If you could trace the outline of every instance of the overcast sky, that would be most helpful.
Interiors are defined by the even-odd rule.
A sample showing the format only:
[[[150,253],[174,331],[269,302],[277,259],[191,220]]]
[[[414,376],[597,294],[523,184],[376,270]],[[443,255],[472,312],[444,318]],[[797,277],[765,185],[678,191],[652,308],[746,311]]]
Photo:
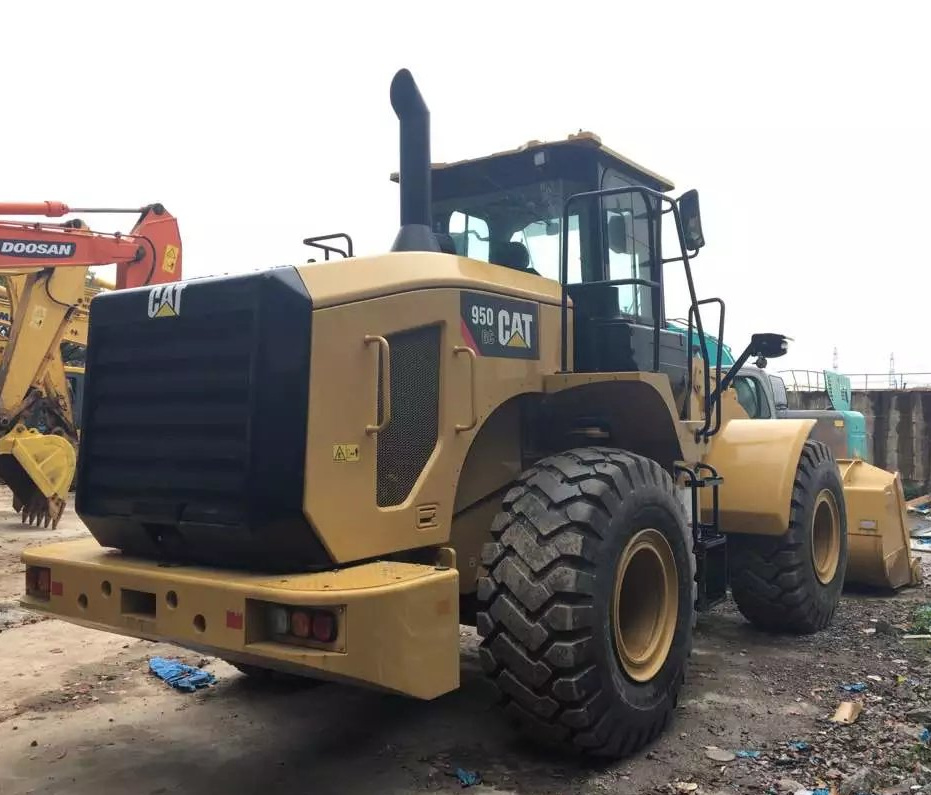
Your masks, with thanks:
[[[61,200],[74,205],[135,205],[159,201],[180,218],[186,277],[302,262],[311,254],[300,241],[312,233],[349,231],[360,253],[376,254],[389,248],[397,228],[398,188],[387,177],[397,166],[397,125],[388,100],[388,86],[396,68],[411,68],[432,111],[433,160],[457,160],[586,129],[598,133],[606,144],[673,180],[679,190],[699,188],[707,246],[694,266],[698,292],[727,301],[727,343],[740,349],[752,331],[781,331],[795,338],[790,355],[770,368],[828,368],[836,345],[842,372],[887,372],[892,351],[899,371],[931,370],[926,319],[931,296],[925,240],[931,179],[927,17],[919,3],[610,3],[474,2],[463,4],[392,2],[362,7],[356,3],[85,2],[6,3],[3,12],[1,201]],[[132,217],[88,218],[101,231],[130,228]],[[667,286],[674,305],[684,283],[671,268]]]

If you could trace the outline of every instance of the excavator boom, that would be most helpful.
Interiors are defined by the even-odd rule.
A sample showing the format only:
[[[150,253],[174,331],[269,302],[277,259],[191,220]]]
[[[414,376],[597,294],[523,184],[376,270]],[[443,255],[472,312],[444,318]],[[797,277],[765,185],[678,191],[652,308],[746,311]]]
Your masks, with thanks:
[[[43,222],[28,223],[0,220],[0,272],[11,272],[51,267],[84,267],[117,264],[116,289],[176,281],[181,269],[181,245],[177,220],[158,203],[139,209],[140,216],[130,234],[94,232],[79,220],[58,224]],[[53,217],[58,217],[58,211],[67,206],[57,202],[46,202],[39,205],[16,203],[0,203],[0,214],[40,214],[40,207],[48,206]]]

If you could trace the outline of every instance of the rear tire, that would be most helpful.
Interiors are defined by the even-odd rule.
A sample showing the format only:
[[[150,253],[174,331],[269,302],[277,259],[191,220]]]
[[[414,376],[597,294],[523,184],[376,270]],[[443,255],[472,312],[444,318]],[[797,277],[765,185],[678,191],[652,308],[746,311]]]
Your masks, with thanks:
[[[847,561],[847,525],[842,481],[830,449],[822,442],[806,441],[800,456],[792,493],[789,529],[780,537],[733,535],[728,536],[732,593],[740,611],[754,625],[766,631],[808,634],[824,629],[831,621],[842,592]]]
[[[655,461],[616,450],[584,447],[544,459],[523,474],[506,496],[482,555],[487,574],[479,580],[477,628],[483,639],[480,650],[481,665],[495,686],[504,710],[523,732],[538,742],[587,754],[617,758],[632,753],[655,738],[667,726],[676,703],[691,649],[695,594],[695,574],[691,535],[671,478]]]

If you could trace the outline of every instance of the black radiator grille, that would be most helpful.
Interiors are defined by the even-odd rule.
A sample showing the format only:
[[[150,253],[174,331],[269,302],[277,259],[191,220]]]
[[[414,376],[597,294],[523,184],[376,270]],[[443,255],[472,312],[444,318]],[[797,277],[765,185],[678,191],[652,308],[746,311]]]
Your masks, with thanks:
[[[313,305],[297,270],[284,267],[247,274],[196,279],[174,288],[173,316],[152,316],[152,302],[165,297],[147,288],[115,291],[95,298],[91,308],[76,504],[78,514],[101,545],[141,556],[213,565],[288,571],[329,566],[330,558],[306,518],[303,507]]]
[[[176,520],[183,508],[187,519],[200,508],[214,515],[220,507],[234,508],[245,492],[248,463],[252,355],[255,315],[249,308],[200,316],[142,320],[132,325],[103,326],[95,337],[93,392],[87,406],[87,444],[82,450],[87,474],[88,510],[127,513],[148,509],[157,514],[167,512]]]
[[[438,437],[440,326],[430,326],[397,333],[388,337],[391,357],[391,395],[392,419],[386,429],[377,435],[377,506],[384,507],[399,505],[408,497],[435,447]]]

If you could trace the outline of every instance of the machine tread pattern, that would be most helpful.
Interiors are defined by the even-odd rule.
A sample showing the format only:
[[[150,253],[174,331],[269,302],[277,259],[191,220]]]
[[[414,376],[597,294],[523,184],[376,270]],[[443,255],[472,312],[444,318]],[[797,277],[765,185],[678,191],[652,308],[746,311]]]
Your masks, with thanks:
[[[568,745],[589,754],[617,756],[630,753],[654,739],[667,726],[675,701],[650,726],[627,726],[601,683],[594,661],[594,613],[595,571],[611,519],[630,492],[647,485],[660,487],[676,497],[671,478],[656,462],[612,449],[582,448],[546,458],[524,473],[504,498],[503,509],[491,528],[492,541],[484,546],[482,561],[488,575],[480,579],[478,629],[483,638],[479,654],[483,670],[493,681],[505,712],[536,740],[552,745]]]
[[[739,609],[746,618],[761,629],[776,632],[814,633],[824,628],[830,623],[836,608],[837,600],[822,600],[811,598],[811,563],[805,547],[810,543],[804,519],[805,506],[811,494],[814,471],[823,464],[834,461],[828,447],[820,442],[808,440],[803,447],[793,487],[788,531],[784,536],[773,538],[732,536],[729,544],[732,549],[731,588]]]

